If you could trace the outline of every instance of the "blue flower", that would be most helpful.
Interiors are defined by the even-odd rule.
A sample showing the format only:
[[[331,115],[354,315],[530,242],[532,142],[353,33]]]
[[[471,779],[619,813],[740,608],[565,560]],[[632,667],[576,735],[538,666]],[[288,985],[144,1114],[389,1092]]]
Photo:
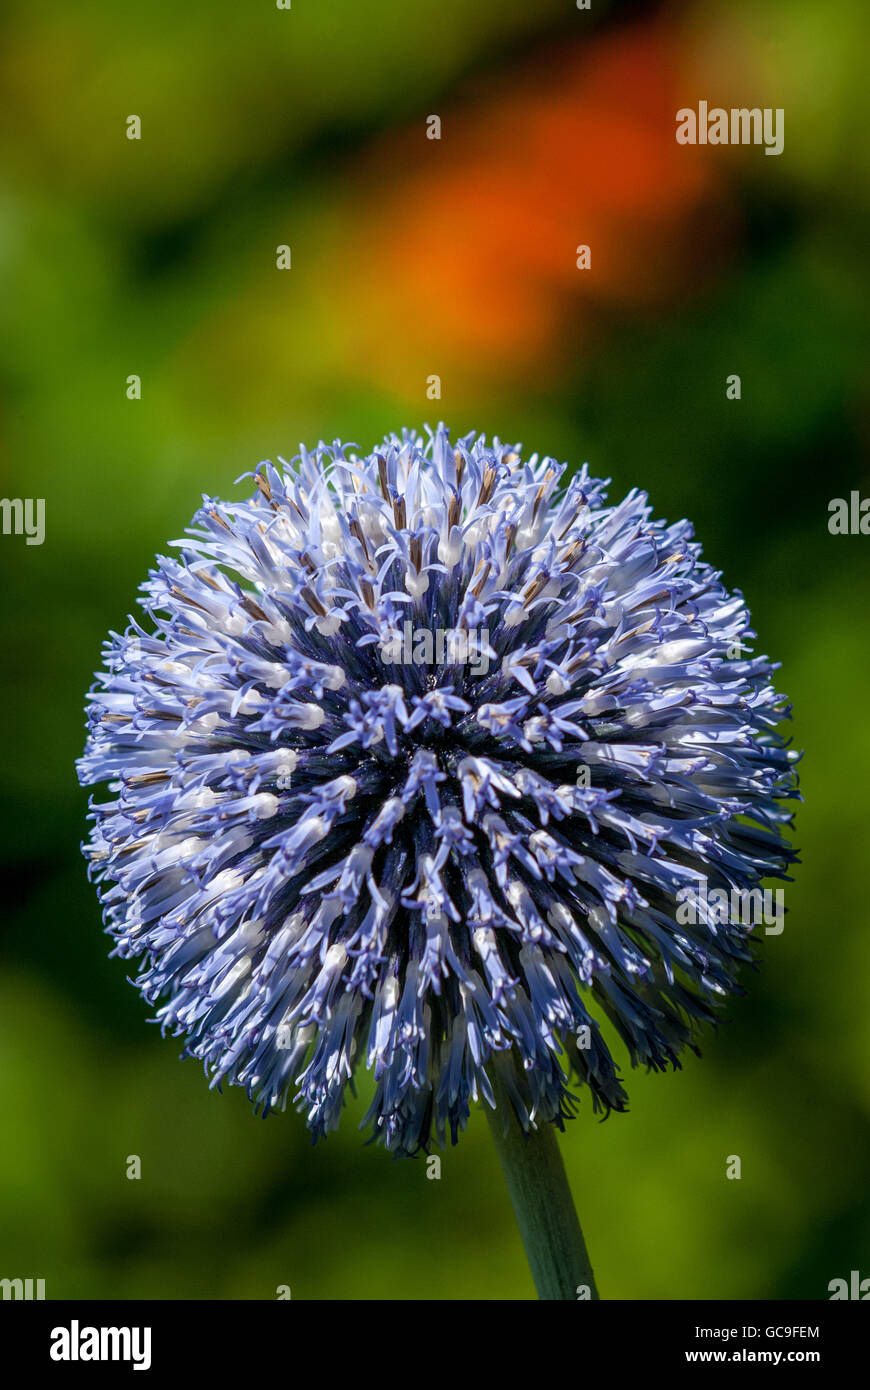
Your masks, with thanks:
[[[356,1067],[373,1072],[374,1096],[366,1121],[386,1147],[403,1155],[459,1135],[474,1100],[492,1103],[493,1067],[501,1068],[521,1125],[564,1122],[576,1106],[571,1084],[586,1083],[596,1110],[625,1109],[626,1095],[600,1021],[611,1022],[635,1066],[674,1067],[754,954],[747,924],[707,912],[679,913],[687,889],[745,894],[767,876],[783,878],[794,856],[783,834],[797,778],[778,724],[788,714],[766,658],[748,655],[752,633],[745,604],[701,558],[690,524],[657,522],[640,491],[611,506],[584,466],[561,488],[565,465],[471,435],[454,444],[445,428],[390,437],[369,457],[337,442],[257,470],[252,497],[232,504],[206,497],[175,558],[158,557],[140,599],[150,623],[111,636],[91,703],[81,782],[108,782],[109,800],[92,804],[93,833],[85,849],[117,956],[142,960],[137,984],[164,1030],[181,1036],[212,1079],[242,1085],[264,1113],[293,1099],[316,1137],[335,1128]]]

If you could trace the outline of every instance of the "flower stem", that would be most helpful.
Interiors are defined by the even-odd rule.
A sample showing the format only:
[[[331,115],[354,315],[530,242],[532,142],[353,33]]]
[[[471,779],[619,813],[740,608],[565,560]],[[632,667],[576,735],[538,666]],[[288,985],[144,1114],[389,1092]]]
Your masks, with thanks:
[[[541,1300],[575,1300],[581,1297],[598,1300],[599,1296],[583,1234],[574,1206],[554,1126],[549,1121],[526,1135],[517,1118],[507,1089],[496,1065],[491,1078],[497,1104],[494,1110],[485,1104],[493,1136],[538,1295]]]

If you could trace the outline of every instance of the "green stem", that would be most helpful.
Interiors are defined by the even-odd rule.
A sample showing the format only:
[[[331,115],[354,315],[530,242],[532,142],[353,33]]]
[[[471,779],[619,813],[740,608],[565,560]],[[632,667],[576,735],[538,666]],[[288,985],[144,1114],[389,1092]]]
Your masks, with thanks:
[[[496,1065],[491,1076],[497,1107],[493,1110],[485,1104],[493,1136],[538,1295],[541,1300],[575,1300],[581,1297],[595,1299],[599,1297],[584,1238],[574,1206],[554,1126],[548,1122],[526,1135],[518,1122],[508,1091]]]

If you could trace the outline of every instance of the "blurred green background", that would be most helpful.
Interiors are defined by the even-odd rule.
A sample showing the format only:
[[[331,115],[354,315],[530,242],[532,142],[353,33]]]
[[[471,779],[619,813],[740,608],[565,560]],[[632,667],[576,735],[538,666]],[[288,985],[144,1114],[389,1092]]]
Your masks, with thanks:
[[[428,1181],[423,1160],[395,1162],[358,1135],[367,1086],[335,1136],[313,1149],[295,1112],[257,1121],[242,1092],[209,1093],[199,1068],[153,1028],[121,962],[111,960],[79,851],[87,805],[72,768],[84,740],[82,707],[107,629],[122,627],[154,553],[180,534],[205,492],[232,496],[233,479],[265,458],[340,436],[368,449],[389,429],[440,419],[591,466],[618,494],[645,486],[661,516],[691,516],[708,557],[749,599],[761,649],[782,662],[780,686],[794,699],[796,744],[806,749],[796,840],[801,850],[783,936],[766,938],[764,967],[699,1060],[666,1077],[628,1074],[632,1111],[598,1124],[587,1102],[561,1142],[604,1298],[827,1298],[830,1279],[870,1273],[870,913],[867,884],[870,539],[828,534],[828,500],[870,490],[866,367],[868,159],[867,19],[862,0],[719,0],[677,5],[527,0],[293,0],[292,10],[208,0],[133,6],[8,0],[0,43],[0,493],[47,499],[45,544],[2,536],[3,917],[0,987],[0,1277],[45,1277],[50,1297],[269,1298],[285,1283],[296,1298],[527,1298],[534,1292],[482,1113]],[[676,146],[674,112],[699,102],[784,108],[785,149]],[[726,1157],[741,1155],[742,1180],[726,1181]],[[742,399],[726,400],[728,374],[742,376]],[[126,1180],[129,1154],[142,1156],[142,1180]],[[442,117],[442,140],[426,140],[428,115]],[[574,265],[579,243],[592,246],[591,270]],[[276,269],[278,245],[292,247],[292,270]],[[141,401],[126,399],[126,378],[141,375]],[[125,138],[128,115],[141,117],[141,141]],[[430,375],[441,376],[441,400],[425,396]]]

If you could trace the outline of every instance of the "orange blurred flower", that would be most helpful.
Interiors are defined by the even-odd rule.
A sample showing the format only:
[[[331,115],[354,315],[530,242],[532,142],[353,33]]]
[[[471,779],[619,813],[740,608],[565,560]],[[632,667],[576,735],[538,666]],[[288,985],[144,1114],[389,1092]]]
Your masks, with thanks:
[[[350,208],[354,254],[345,257],[340,296],[352,323],[347,340],[365,373],[399,390],[418,391],[426,373],[443,370],[475,380],[548,371],[580,347],[597,315],[606,306],[647,310],[666,303],[705,273],[705,255],[720,243],[727,202],[721,175],[706,148],[676,145],[675,112],[690,96],[679,85],[679,41],[676,31],[647,26],[600,36],[540,55],[492,89],[442,111],[443,139],[428,140],[423,122],[379,144],[357,186],[366,192]],[[577,246],[591,247],[591,269],[577,269]]]

